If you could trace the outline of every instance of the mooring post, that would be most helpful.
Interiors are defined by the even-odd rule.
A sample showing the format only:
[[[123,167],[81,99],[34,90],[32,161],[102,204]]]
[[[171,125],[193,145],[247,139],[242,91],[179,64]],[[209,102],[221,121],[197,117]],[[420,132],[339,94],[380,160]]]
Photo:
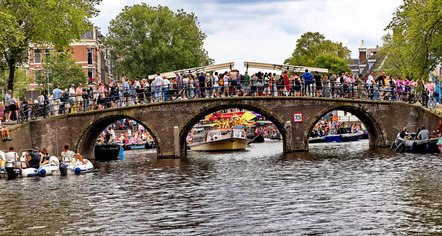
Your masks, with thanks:
[[[172,127],[174,128],[174,153],[175,157],[180,157],[180,148],[179,131],[179,127],[177,126]]]

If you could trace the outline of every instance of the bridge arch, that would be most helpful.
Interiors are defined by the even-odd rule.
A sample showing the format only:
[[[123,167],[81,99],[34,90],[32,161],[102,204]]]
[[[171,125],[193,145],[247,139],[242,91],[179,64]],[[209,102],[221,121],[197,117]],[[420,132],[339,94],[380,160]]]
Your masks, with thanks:
[[[236,108],[239,109],[244,109],[258,113],[263,116],[267,119],[271,121],[278,129],[283,139],[284,143],[284,151],[286,147],[287,137],[287,130],[281,117],[270,110],[259,106],[241,103],[230,103],[228,104],[214,105],[207,107],[202,108],[196,112],[193,116],[187,120],[183,122],[184,124],[180,132],[179,137],[180,141],[181,153],[186,153],[186,141],[187,135],[191,130],[194,125],[206,116],[210,114],[218,111],[224,109]]]
[[[355,104],[336,104],[328,107],[324,109],[317,113],[313,119],[311,119],[309,124],[307,125],[307,129],[304,133],[304,139],[306,144],[308,145],[308,140],[310,133],[313,129],[315,125],[324,115],[328,114],[332,111],[340,110],[348,112],[355,116],[363,123],[367,130],[369,137],[369,143],[370,147],[378,147],[383,145],[386,141],[386,134],[384,133],[385,129],[379,119],[373,114],[362,107]]]
[[[159,154],[160,146],[157,137],[158,137],[156,133],[150,128],[149,124],[144,124],[146,123],[135,117],[130,116],[126,115],[107,115],[93,122],[86,128],[82,131],[80,137],[75,146],[78,153],[79,151],[82,155],[92,157],[90,156],[94,156],[94,150],[97,138],[100,136],[104,129],[116,121],[122,119],[130,119],[135,121],[139,124],[143,125],[145,129],[149,132],[152,137],[157,145],[157,151]]]

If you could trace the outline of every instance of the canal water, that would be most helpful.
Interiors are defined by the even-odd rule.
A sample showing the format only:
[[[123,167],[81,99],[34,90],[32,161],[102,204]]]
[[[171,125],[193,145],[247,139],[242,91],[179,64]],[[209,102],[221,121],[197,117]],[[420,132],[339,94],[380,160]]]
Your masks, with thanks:
[[[127,151],[125,161],[101,162],[95,163],[96,170],[92,173],[65,177],[56,176],[10,179],[0,178],[0,235],[80,234],[111,235],[115,234],[174,235],[310,235],[315,234],[338,235],[429,235],[442,234],[442,158],[438,155],[391,154],[388,150],[368,150],[368,140],[350,143],[328,144],[311,144],[309,153],[282,154],[282,142],[255,144],[245,152],[211,154],[189,152],[188,159],[157,159],[152,151]]]

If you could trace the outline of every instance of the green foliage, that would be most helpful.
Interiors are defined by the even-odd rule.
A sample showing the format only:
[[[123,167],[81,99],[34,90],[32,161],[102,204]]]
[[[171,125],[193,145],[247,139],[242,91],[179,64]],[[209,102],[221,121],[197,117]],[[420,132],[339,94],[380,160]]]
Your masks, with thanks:
[[[393,33],[384,37],[385,48],[383,53],[388,55],[387,62],[404,75],[408,77],[428,80],[430,72],[440,63],[442,56],[442,33],[442,5],[440,0],[404,0],[404,2],[397,10],[387,28],[392,30]]]
[[[127,75],[130,77],[141,76],[145,76],[159,72],[164,72],[212,64],[213,60],[209,58],[207,53],[203,48],[203,42],[206,36],[200,29],[198,20],[194,13],[189,14],[181,10],[174,12],[167,7],[160,6],[156,7],[152,7],[143,3],[138,5],[126,6],[120,14],[115,19],[111,20],[107,40],[107,44],[113,49],[112,54],[119,56],[113,58],[116,63],[116,75]]]
[[[8,87],[11,90],[14,86],[14,77],[16,68],[28,60],[26,52],[29,48],[31,43],[38,45],[53,45],[58,49],[65,48],[74,40],[80,39],[80,35],[92,27],[88,19],[98,13],[95,7],[101,0],[66,0],[62,1],[50,0],[0,0],[0,54],[5,58],[5,63],[9,70]]]
[[[287,64],[303,66],[314,66],[315,62],[315,58],[321,55],[326,54],[333,54],[345,61],[350,59],[351,51],[341,43],[333,42],[324,38],[326,37],[318,32],[306,32],[297,40],[296,47],[291,57],[286,59],[283,64]]]
[[[15,76],[14,74],[15,80],[15,84],[14,88],[13,93],[17,98],[22,98],[27,87],[31,82],[31,78],[27,77],[26,74],[25,70],[21,69],[17,69],[19,70],[15,70]],[[0,96],[3,100],[3,98],[5,94],[8,89],[7,87],[9,75],[9,71],[3,68],[2,70],[0,67],[0,89],[3,93]]]
[[[340,74],[346,72],[351,73],[351,70],[349,66],[345,60],[340,58],[335,54],[331,53],[326,53],[328,54],[322,54],[316,57],[314,61],[314,65],[313,66],[320,68],[325,68],[329,69],[329,72],[331,72],[335,74]]]
[[[53,51],[50,56],[45,58],[43,65],[43,73],[48,70],[52,71],[52,73],[48,73],[44,75],[36,75],[36,83],[39,84],[44,84],[44,85],[48,83],[48,75],[49,77],[49,83],[52,83],[53,87],[60,84],[60,88],[69,88],[70,84],[75,83],[73,84],[83,83],[87,82],[85,73],[81,66],[75,64],[76,60],[72,58],[72,53],[68,52],[57,52],[54,50],[50,50]]]

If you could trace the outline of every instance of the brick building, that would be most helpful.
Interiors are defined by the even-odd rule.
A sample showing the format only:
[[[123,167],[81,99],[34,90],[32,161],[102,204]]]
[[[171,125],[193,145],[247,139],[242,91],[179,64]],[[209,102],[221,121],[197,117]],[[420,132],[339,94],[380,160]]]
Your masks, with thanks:
[[[374,48],[368,48],[364,45],[364,41],[362,41],[361,45],[358,49],[359,53],[359,58],[357,59],[352,59],[352,63],[350,64],[349,65],[352,71],[352,73],[355,77],[358,74],[363,74],[361,75],[367,76],[370,72],[378,70],[381,70],[386,58],[385,56],[381,56],[377,53],[381,50],[381,47],[377,46]]]
[[[71,43],[72,57],[76,60],[76,64],[80,64],[89,80],[97,80],[106,83],[113,79],[112,78],[109,50],[103,45],[103,36],[98,27],[93,27],[93,30],[88,31],[83,35],[79,41]],[[36,87],[35,80],[36,74],[39,73],[46,74],[41,67],[45,57],[49,55],[54,48],[50,46],[48,47],[40,47],[32,44],[31,49],[28,53],[29,57],[29,63],[24,68],[26,71],[27,76],[31,78],[33,82],[30,86],[31,89]]]

